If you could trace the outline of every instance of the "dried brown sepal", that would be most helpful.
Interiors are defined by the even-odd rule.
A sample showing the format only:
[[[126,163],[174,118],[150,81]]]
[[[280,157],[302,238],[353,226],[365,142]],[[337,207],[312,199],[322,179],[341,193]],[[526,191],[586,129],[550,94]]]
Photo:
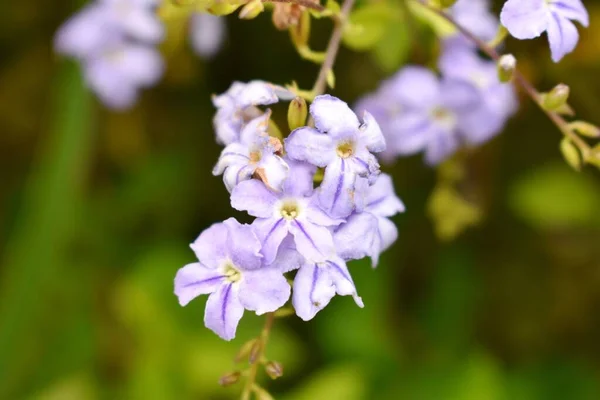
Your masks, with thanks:
[[[234,384],[238,382],[241,375],[241,371],[236,371],[232,372],[222,376],[219,380],[219,385],[226,387]]]
[[[257,339],[253,345],[250,351],[249,356],[249,363],[251,364],[255,364],[259,359],[262,352],[263,343],[261,339]]]
[[[266,363],[265,367],[265,371],[267,374],[271,379],[276,379],[282,376],[283,374],[283,368],[282,364],[276,361],[270,361]]]
[[[257,340],[256,338],[248,341],[243,345],[242,346],[236,355],[234,359],[234,362],[238,363],[247,359],[248,358],[252,348]]]

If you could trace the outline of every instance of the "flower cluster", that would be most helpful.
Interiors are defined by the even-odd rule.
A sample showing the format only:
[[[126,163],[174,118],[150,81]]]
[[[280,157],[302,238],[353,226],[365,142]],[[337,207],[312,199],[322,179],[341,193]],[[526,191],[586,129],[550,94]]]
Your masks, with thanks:
[[[225,94],[215,97],[214,102],[218,109],[214,121],[218,141],[226,145],[213,172],[217,175],[223,174],[225,184],[231,195],[231,206],[255,218],[251,225],[243,225],[233,219],[210,226],[191,246],[199,261],[182,268],[175,277],[175,292],[182,306],[201,294],[210,294],[205,313],[205,325],[226,340],[232,339],[244,309],[261,314],[274,311],[285,305],[291,294],[293,307],[300,318],[308,320],[327,305],[335,294],[352,296],[359,307],[363,306],[345,262],[370,256],[375,267],[380,254],[397,239],[397,229],[388,218],[404,210],[404,205],[395,194],[390,176],[380,173],[374,153],[382,152],[386,145],[379,127],[372,115],[365,111],[361,121],[345,102],[328,95],[317,96],[310,106],[311,124],[296,129],[282,142],[269,134],[271,112],[257,107],[289,98],[289,93],[278,87],[259,80],[246,84],[235,82]],[[323,172],[323,180],[316,189],[314,183],[319,167]],[[293,293],[284,274],[294,272]]]
[[[75,58],[83,65],[85,82],[108,107],[121,110],[129,108],[136,102],[139,90],[156,84],[163,74],[164,63],[160,53],[155,47],[165,37],[165,30],[162,22],[157,15],[157,7],[161,4],[161,0],[96,0],[73,16],[60,27],[55,38],[55,46],[58,52]],[[224,21],[220,17],[198,12],[191,14],[190,25],[190,38],[194,49],[201,57],[210,58],[220,49],[225,33]]]
[[[367,108],[373,111],[381,126],[387,142],[387,148],[382,157],[389,161],[396,157],[424,151],[426,162],[430,165],[436,165],[448,158],[462,146],[477,146],[487,141],[502,130],[507,120],[517,110],[517,98],[512,84],[499,82],[496,63],[480,57],[475,49],[460,35],[447,38],[442,45],[442,51],[438,64],[441,75],[437,75],[425,67],[407,66],[383,83],[377,91],[361,99],[355,108],[360,111]],[[451,11],[466,24],[471,23],[482,38],[488,37],[498,24],[480,1],[467,5],[465,1],[458,1]]]

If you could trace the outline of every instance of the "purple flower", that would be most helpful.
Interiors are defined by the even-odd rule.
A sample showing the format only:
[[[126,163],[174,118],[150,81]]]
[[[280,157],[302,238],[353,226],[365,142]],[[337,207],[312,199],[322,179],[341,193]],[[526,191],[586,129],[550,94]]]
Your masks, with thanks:
[[[407,155],[425,151],[426,162],[431,165],[437,164],[455,152],[460,144],[460,130],[461,116],[469,110],[478,100],[478,93],[472,85],[457,81],[446,79],[440,80],[434,73],[423,67],[408,66],[403,69],[390,80],[385,83],[391,87],[387,91],[394,91],[394,101],[398,101],[402,108],[402,112],[395,117],[393,122],[387,125],[392,128],[385,133],[388,144],[397,155]]]
[[[589,26],[589,16],[581,0],[508,0],[504,5],[500,16],[501,22],[514,38],[521,39],[529,39],[536,38],[546,31],[550,47],[553,62],[558,62],[567,54],[573,51],[577,44],[579,36],[576,26],[570,21],[577,21],[585,27]]]
[[[256,80],[248,83],[234,82],[226,92],[213,98],[213,104],[217,108],[217,112],[213,120],[214,127],[216,132],[217,142],[227,145],[239,140],[241,129],[245,122],[257,117],[263,113],[255,106],[262,105],[268,105],[278,102],[278,98],[274,86],[268,83]]]
[[[199,262],[186,265],[178,271],[174,281],[175,291],[181,305],[185,306],[192,300],[202,294],[210,294],[206,306],[204,322],[207,327],[227,341],[235,337],[236,329],[245,309],[255,311],[258,315],[275,311],[287,301],[290,295],[290,287],[280,269],[263,266],[263,261],[259,251],[262,246],[250,226],[239,224],[235,219],[231,218],[221,223],[215,224],[205,230],[191,246],[198,258]]]
[[[210,59],[215,56],[222,46],[226,35],[226,27],[224,17],[215,16],[207,13],[194,13],[191,18],[190,29],[190,35],[193,48],[197,54],[204,58]]]
[[[325,169],[324,179],[319,189],[319,201],[322,208],[334,217],[344,217],[350,214],[354,208],[355,182],[358,176],[374,179],[379,173],[379,165],[373,153],[382,152],[386,147],[385,140],[377,123],[370,113],[365,111],[362,124],[345,102],[328,95],[316,96],[310,107],[310,112],[315,124],[315,128],[303,127],[294,130],[285,141],[286,149],[290,158],[307,162]]]
[[[472,49],[447,43],[439,62],[441,71],[444,78],[458,81],[473,85],[477,91],[479,99],[476,103],[460,116],[460,127],[462,136],[468,145],[478,145],[484,143],[497,134],[504,128],[507,120],[517,111],[518,102],[514,86],[510,83],[499,82],[496,64],[492,61],[485,60],[478,56]]]
[[[269,186],[276,190],[281,190],[282,184],[288,173],[288,166],[285,161],[275,153],[281,150],[281,144],[278,139],[271,138],[267,132],[270,116],[270,111],[250,121],[242,128],[239,140],[226,146],[222,152],[218,162],[212,171],[214,175],[223,175],[224,182],[230,193],[239,182],[250,179],[255,173],[260,175]]]
[[[275,192],[268,189],[260,180],[250,180],[239,183],[234,189],[231,196],[231,204],[236,209],[246,211],[257,219],[251,224],[262,244],[262,253],[267,265],[273,262],[281,244],[288,235],[292,234],[297,250],[306,258],[317,263],[335,255],[332,234],[328,227],[338,225],[344,220],[336,220],[331,218],[318,207],[315,195],[311,195],[312,191],[312,174],[308,173],[311,169],[314,174],[314,167],[303,164],[297,165],[291,164],[289,173],[281,192]]]
[[[388,218],[398,213],[406,211],[404,205],[395,193],[391,177],[386,174],[381,174],[373,185],[369,186],[367,181],[361,178],[357,185],[362,197],[358,212],[353,213],[348,219],[346,223],[337,228],[334,235],[334,241],[338,255],[346,260],[359,259],[368,256],[372,258],[373,266],[377,265],[380,254],[388,248],[396,241],[398,234],[396,226]]]
[[[316,313],[324,308],[336,294],[341,295],[348,295],[352,296],[359,307],[364,307],[362,300],[358,295],[353,281],[344,260],[338,257],[333,257],[318,263],[307,260],[299,269],[294,279],[293,288],[292,302],[297,315],[302,319],[306,321],[312,319]]]
[[[134,39],[147,43],[156,43],[162,40],[164,35],[164,29],[160,20],[154,10],[159,1],[155,0],[98,0],[99,6],[105,7],[110,24],[109,28],[122,30],[128,36]]]
[[[100,52],[84,60],[84,76],[87,84],[100,98],[109,107],[117,109],[125,109],[133,105],[137,98],[139,89],[151,86],[159,80],[162,74],[164,67],[162,59],[157,50],[152,47],[119,41],[108,45]]]

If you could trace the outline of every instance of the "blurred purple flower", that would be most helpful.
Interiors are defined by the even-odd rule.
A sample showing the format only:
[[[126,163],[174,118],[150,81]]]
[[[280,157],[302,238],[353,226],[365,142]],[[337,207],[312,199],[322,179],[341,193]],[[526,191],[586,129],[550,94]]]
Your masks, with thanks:
[[[373,180],[379,173],[379,165],[373,153],[378,153],[386,149],[386,143],[378,124],[370,113],[365,110],[362,124],[345,102],[328,95],[316,96],[310,107],[310,113],[315,122],[315,128],[303,127],[294,130],[285,141],[286,149],[290,158],[307,162],[325,169],[324,179],[319,188],[319,200],[321,207],[334,217],[347,217],[354,208],[355,181],[359,175]]]
[[[322,261],[335,254],[332,235],[329,227],[338,225],[344,221],[331,218],[318,207],[315,196],[312,192],[312,175],[307,173],[307,169],[303,164],[297,165],[292,164],[281,192],[274,192],[270,190],[259,180],[250,180],[239,183],[234,189],[231,196],[231,203],[234,209],[245,211],[256,218],[252,225],[262,244],[262,252],[267,265],[273,262],[281,244],[288,235],[292,235],[297,249],[303,257],[316,262]]]
[[[529,39],[536,38],[546,31],[550,47],[553,62],[558,62],[567,54],[574,50],[579,39],[579,35],[576,26],[570,21],[577,21],[585,27],[589,26],[589,15],[581,0],[508,0],[504,5],[500,17],[501,21],[513,37],[520,39]]]
[[[239,224],[235,219],[231,218],[221,223],[213,225],[203,232],[191,246],[198,258],[199,262],[186,265],[178,271],[174,281],[175,291],[181,305],[185,306],[192,300],[202,294],[210,294],[206,306],[204,321],[206,326],[226,341],[235,338],[236,329],[245,309],[254,311],[259,315],[277,310],[290,298],[290,287],[281,270],[271,267],[265,267],[260,252],[260,243],[250,226]]]
[[[213,123],[216,134],[217,142],[222,144],[227,145],[239,140],[241,129],[244,123],[261,115],[262,111],[255,106],[274,104],[279,101],[275,86],[263,81],[256,80],[246,83],[234,82],[226,92],[220,95],[213,97],[213,103],[217,110]]]
[[[190,27],[190,35],[193,48],[197,54],[204,58],[208,59],[214,57],[221,48],[226,36],[226,26],[224,17],[216,16],[206,13],[194,13],[191,18]]]
[[[467,29],[480,39],[486,42],[491,41],[495,37],[499,27],[499,22],[497,17],[491,12],[489,0],[458,0],[449,10],[449,12],[457,23],[461,26]],[[447,40],[458,41],[470,47],[476,46],[461,34],[457,33],[455,37]]]
[[[294,279],[293,288],[292,302],[297,315],[302,319],[307,321],[313,318],[322,309],[327,306],[336,293],[343,296],[348,295],[352,296],[359,307],[364,307],[362,300],[357,294],[356,288],[344,260],[338,257],[333,257],[324,261],[316,263],[308,260],[300,267]]]
[[[239,140],[228,145],[224,148],[216,165],[213,170],[214,175],[223,175],[224,182],[229,192],[240,182],[251,178],[254,173],[260,173],[262,177],[270,187],[276,190],[281,190],[282,184],[288,173],[288,166],[284,160],[274,153],[281,150],[281,144],[278,140],[270,137],[267,131],[270,117],[270,110],[249,122],[241,130]]]

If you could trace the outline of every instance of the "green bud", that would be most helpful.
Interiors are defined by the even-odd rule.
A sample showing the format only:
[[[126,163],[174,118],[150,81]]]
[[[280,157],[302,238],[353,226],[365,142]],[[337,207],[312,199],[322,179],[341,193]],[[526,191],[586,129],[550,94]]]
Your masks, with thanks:
[[[261,355],[262,351],[263,345],[262,341],[258,338],[253,344],[250,350],[249,355],[249,364],[253,364],[260,360],[259,359]]]
[[[511,54],[506,54],[501,57],[498,61],[497,66],[498,76],[500,81],[505,83],[509,82],[512,78],[516,67],[517,61],[515,57]]]
[[[548,93],[544,94],[542,98],[542,105],[544,109],[551,111],[555,111],[560,109],[567,105],[567,103],[570,93],[570,87],[564,84],[560,84],[555,87]]]
[[[238,382],[241,375],[242,374],[238,371],[234,371],[234,372],[226,374],[219,379],[219,384],[224,387],[232,385]]]
[[[334,87],[335,89],[335,75],[332,69],[329,69],[328,73],[327,71],[326,81],[328,86],[333,89]]]
[[[586,137],[591,138],[600,138],[600,128],[590,123],[583,121],[576,121],[569,123],[569,128],[579,134]]]
[[[288,124],[291,131],[300,127],[305,126],[308,112],[308,108],[305,100],[301,97],[297,97],[291,101],[288,110]]]
[[[276,379],[282,376],[283,374],[283,367],[279,362],[275,361],[269,361],[265,366],[265,371],[270,378],[272,379]]]
[[[252,0],[245,5],[241,10],[239,14],[239,19],[247,19],[247,20],[256,18],[260,13],[264,11],[264,6],[261,0]]]
[[[565,137],[560,143],[560,149],[566,161],[571,167],[577,171],[580,171],[581,167],[581,156],[577,148],[569,139]]]
[[[295,26],[290,26],[290,34],[292,41],[297,48],[303,48],[307,47],[308,42],[310,34],[311,20],[310,15],[307,11],[303,11],[301,16],[298,22]]]
[[[257,341],[257,339],[253,339],[248,341],[247,341],[240,349],[234,359],[235,362],[238,363],[249,357],[250,352],[254,345]]]

